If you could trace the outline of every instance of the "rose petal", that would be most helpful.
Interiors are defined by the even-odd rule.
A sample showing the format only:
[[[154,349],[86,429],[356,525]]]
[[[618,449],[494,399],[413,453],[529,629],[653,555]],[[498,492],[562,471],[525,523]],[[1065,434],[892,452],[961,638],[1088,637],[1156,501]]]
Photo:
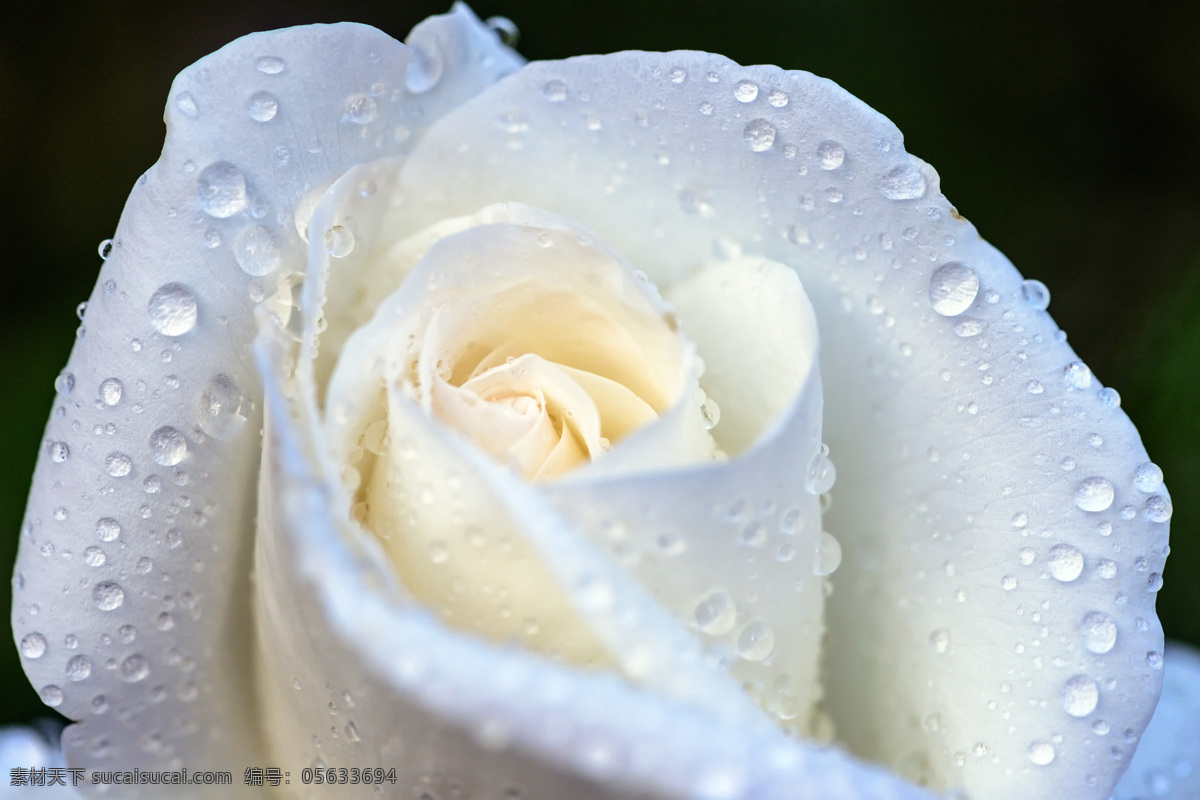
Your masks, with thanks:
[[[528,796],[606,798],[633,792],[680,798],[792,798],[799,784],[815,795],[844,798],[927,798],[925,791],[833,751],[792,740],[756,714],[746,719],[734,708],[720,709],[721,691],[681,699],[680,685],[640,689],[606,673],[586,672],[452,631],[406,601],[373,539],[335,521],[346,518],[341,490],[320,473],[312,437],[299,437],[306,411],[285,397],[283,376],[278,374],[286,344],[267,322],[259,355],[267,381],[268,435],[261,496],[271,501],[262,509],[256,571],[262,599],[259,647],[261,687],[276,754],[320,766],[396,766],[398,785],[476,795],[507,788]],[[553,535],[554,512],[538,511],[536,491],[514,478],[502,500],[537,536]],[[593,568],[603,563],[588,559],[586,539],[566,530],[549,554],[563,563],[582,558]],[[467,446],[458,453],[457,467],[503,476],[482,454]],[[618,604],[626,599],[616,572],[611,577]],[[609,618],[617,630],[639,622]],[[355,787],[341,787],[351,797]]]
[[[461,5],[452,14],[423,22],[410,38],[416,48],[442,65],[435,84],[429,64],[412,73],[408,49],[376,30],[358,25],[316,26],[244,37],[183,72],[175,82],[166,112],[168,135],[162,158],[135,186],[63,378],[31,492],[14,584],[13,624],[28,676],[47,702],[81,723],[66,730],[63,747],[72,766],[221,769],[263,761],[250,681],[250,631],[247,609],[259,423],[257,379],[249,355],[254,300],[274,291],[278,266],[303,254],[293,213],[303,215],[303,198],[356,162],[405,151],[428,122],[520,63]]]
[[[1200,794],[1200,652],[1180,642],[1168,642],[1163,662],[1163,692],[1151,722],[1139,740],[1113,728],[1092,729],[1096,736],[1105,738],[1128,745],[1137,743],[1137,752],[1113,794],[1114,800],[1134,800],[1138,798],[1163,798],[1167,800],[1186,800]]]
[[[826,525],[843,540],[847,560],[835,578],[826,664],[829,708],[840,736],[857,751],[941,788],[962,787],[975,797],[1105,797],[1132,753],[1090,747],[1092,719],[1139,732],[1149,719],[1161,676],[1153,666],[1163,640],[1152,606],[1164,558],[1170,503],[1165,492],[1135,487],[1134,472],[1147,459],[1133,428],[1094,383],[1043,310],[1025,301],[1020,276],[941,196],[933,169],[904,153],[896,127],[826,80],[768,67],[741,67],[717,56],[683,52],[668,54],[629,53],[531,65],[438,122],[407,163],[400,186],[409,202],[397,211],[413,229],[490,201],[522,201],[578,220],[598,232],[669,293],[672,285],[718,256],[757,255],[794,266],[818,312],[830,400],[825,423],[840,477]],[[1064,706],[1064,692],[1093,681],[1099,702]],[[759,87],[753,101],[737,88],[744,81]],[[1115,625],[1116,645],[1102,641]]]

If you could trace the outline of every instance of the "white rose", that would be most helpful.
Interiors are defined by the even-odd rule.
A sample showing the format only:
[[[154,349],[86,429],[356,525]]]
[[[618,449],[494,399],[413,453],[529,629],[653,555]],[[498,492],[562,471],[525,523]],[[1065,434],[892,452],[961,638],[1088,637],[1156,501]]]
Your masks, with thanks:
[[[1026,281],[945,202],[932,169],[905,153],[895,127],[827,80],[700,53],[628,53],[525,65],[463,6],[416,27],[405,46],[361,25],[300,28],[242,38],[184,72],[173,85],[164,155],[133,190],[60,388],[34,481],[16,574],[13,625],[28,675],[46,702],[79,722],[63,735],[68,763],[91,768],[205,769],[284,768],[293,794],[315,794],[304,768],[382,769],[388,796],[671,797],[925,797],[914,783],[986,797],[1107,797],[1129,762],[1161,686],[1162,636],[1153,608],[1166,550],[1170,501],[1128,420],[1057,333],[1042,285]],[[819,508],[833,477],[822,434],[839,465],[832,509]],[[831,737],[881,770],[816,743]],[[334,789],[366,796],[376,785]]]

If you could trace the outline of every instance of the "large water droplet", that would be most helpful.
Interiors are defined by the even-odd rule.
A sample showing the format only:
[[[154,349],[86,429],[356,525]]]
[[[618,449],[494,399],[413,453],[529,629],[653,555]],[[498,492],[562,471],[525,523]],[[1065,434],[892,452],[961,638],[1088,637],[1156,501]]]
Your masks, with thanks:
[[[66,442],[59,441],[50,443],[48,450],[51,461],[55,463],[64,463],[70,458],[70,449]]]
[[[749,623],[739,634],[736,645],[737,652],[740,657],[748,661],[760,661],[768,657],[773,651],[775,643],[775,634],[771,626],[764,621],[759,620]]]
[[[886,198],[890,200],[902,200],[919,199],[925,195],[927,188],[927,183],[922,171],[914,164],[905,164],[894,168],[882,176],[879,181],[879,192]]]
[[[247,203],[247,190],[245,178],[237,167],[226,161],[219,161],[208,166],[199,175],[197,181],[197,196],[201,210],[214,218],[228,218],[243,210]]]
[[[121,534],[121,527],[115,519],[106,517],[98,520],[96,528],[96,533],[99,539],[106,542],[115,540]]]
[[[69,680],[76,682],[84,680],[90,676],[92,668],[92,664],[89,658],[83,655],[78,655],[73,657],[67,662],[65,670],[67,676]]]
[[[752,102],[757,98],[759,91],[759,87],[754,82],[747,80],[742,80],[735,85],[734,92],[734,96],[739,102],[746,103]]]
[[[117,477],[123,477],[129,474],[132,469],[132,461],[126,454],[115,452],[110,454],[106,457],[105,464],[106,471],[110,476]]]
[[[845,158],[845,151],[842,145],[836,141],[826,140],[819,144],[816,151],[819,165],[826,170],[833,170],[843,165]]]
[[[164,466],[173,466],[181,462],[186,455],[187,447],[186,438],[176,428],[169,426],[164,426],[155,430],[150,436],[149,443],[152,456],[155,463]]]
[[[160,334],[173,337],[185,334],[194,327],[197,317],[197,303],[195,297],[189,289],[182,284],[171,282],[163,285],[152,295],[147,305],[147,311],[150,323]]]
[[[99,389],[99,395],[103,403],[108,406],[115,406],[120,402],[123,392],[123,384],[119,379],[113,378],[108,378],[101,383]]]
[[[1033,764],[1041,766],[1048,765],[1054,761],[1056,754],[1055,748],[1050,742],[1043,740],[1036,740],[1031,742],[1027,751],[1029,759]]]
[[[823,531],[818,538],[815,548],[813,567],[814,574],[822,576],[831,574],[839,567],[842,557],[842,550],[839,542],[832,534]]]
[[[47,648],[47,641],[43,635],[35,632],[27,635],[23,637],[20,643],[20,651],[25,658],[35,659],[40,658],[45,652]]]
[[[776,129],[770,122],[761,118],[750,121],[745,127],[742,135],[754,152],[762,152],[771,148],[774,142],[776,134]]]
[[[1169,521],[1173,513],[1173,508],[1171,502],[1167,497],[1160,495],[1154,495],[1147,499],[1145,506],[1145,515],[1151,522],[1160,523]]]
[[[281,73],[285,67],[285,61],[281,58],[273,56],[264,56],[257,59],[255,63],[256,69],[263,74],[274,75]]]
[[[694,619],[697,626],[703,633],[714,636],[721,635],[728,632],[734,625],[736,618],[736,606],[730,595],[725,590],[715,590],[704,597],[697,605],[694,612]]]
[[[38,692],[44,704],[51,707],[57,707],[63,702],[64,696],[63,692],[60,687],[53,685],[46,685]]]
[[[1163,482],[1163,472],[1160,467],[1152,462],[1144,462],[1137,467],[1134,474],[1133,482],[1135,487],[1140,491],[1149,493],[1158,490],[1161,486]]]
[[[810,464],[806,480],[806,488],[810,493],[819,495],[831,490],[836,480],[836,468],[828,457],[829,449],[827,445],[822,443],[819,452],[815,454]]]
[[[1090,652],[1096,654],[1103,654],[1109,652],[1115,645],[1117,637],[1117,629],[1115,621],[1108,615],[1102,612],[1096,611],[1085,615],[1081,621],[1080,630],[1083,636],[1085,648]]]
[[[146,658],[136,653],[129,656],[121,662],[119,669],[120,677],[126,682],[132,683],[141,681],[148,676],[150,671],[149,664]]]
[[[1110,481],[1102,477],[1093,476],[1086,479],[1079,484],[1074,495],[1075,505],[1084,511],[1093,512],[1104,511],[1112,505],[1115,494],[1113,485]]]
[[[334,258],[345,258],[353,251],[355,244],[355,238],[353,232],[347,228],[340,225],[334,225],[324,233],[324,239],[325,251]]]
[[[282,264],[282,254],[272,234],[262,226],[254,225],[246,228],[238,233],[233,246],[235,259],[242,270],[252,276],[264,276],[274,271]]]
[[[251,119],[260,122],[267,122],[273,119],[278,111],[278,101],[270,92],[260,91],[251,95],[246,104],[246,112]]]
[[[1068,544],[1059,544],[1052,547],[1049,551],[1047,561],[1052,577],[1061,582],[1069,582],[1075,580],[1083,572],[1084,560],[1082,553],[1076,548]]]
[[[218,374],[208,381],[199,396],[199,426],[204,432],[221,440],[231,439],[241,432],[247,422],[243,409],[245,398],[235,382],[225,374]]]
[[[929,298],[934,311],[943,316],[956,316],[967,310],[975,300],[980,286],[978,276],[974,269],[962,263],[950,262],[939,267],[931,277],[929,287]]]
[[[1026,303],[1031,307],[1038,310],[1045,310],[1048,306],[1050,302],[1050,293],[1045,284],[1040,281],[1032,279],[1029,279],[1022,282],[1021,287],[1022,295]]]
[[[125,597],[124,591],[119,584],[113,581],[100,581],[93,587],[93,600],[98,609],[106,611],[114,610],[122,605]]]
[[[1063,373],[1065,381],[1071,386],[1077,389],[1086,389],[1091,385],[1092,379],[1092,374],[1090,370],[1086,365],[1079,361],[1074,361],[1066,366]]]

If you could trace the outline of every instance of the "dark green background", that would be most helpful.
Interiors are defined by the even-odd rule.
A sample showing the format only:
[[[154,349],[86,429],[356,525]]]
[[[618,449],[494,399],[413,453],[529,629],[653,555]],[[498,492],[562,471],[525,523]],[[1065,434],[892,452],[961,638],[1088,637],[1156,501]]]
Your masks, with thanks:
[[[624,49],[701,49],[722,53],[742,63],[773,63],[829,77],[892,119],[905,132],[907,149],[937,167],[947,197],[1028,276],[1044,280],[1053,291],[1052,313],[1102,382],[1116,387],[1173,493],[1172,550],[1158,607],[1169,636],[1200,644],[1200,503],[1200,204],[1200,3],[1180,3],[1141,8],[1075,3],[951,3],[850,0],[841,2],[597,0],[584,4],[486,0],[474,5],[481,17],[502,13],[519,23],[522,53],[533,60]],[[75,305],[89,295],[99,265],[96,244],[112,234],[130,186],[158,156],[163,136],[162,114],[172,77],[183,67],[243,33],[303,23],[348,20],[371,23],[401,39],[420,18],[446,10],[446,2],[223,2],[22,4],[22,11],[0,11],[0,210],[4,211],[0,271],[0,570],[8,576],[28,486],[57,375],[75,338]],[[0,645],[0,722],[29,720],[44,710],[21,673],[14,647]],[[9,583],[2,582],[0,607],[9,608]]]

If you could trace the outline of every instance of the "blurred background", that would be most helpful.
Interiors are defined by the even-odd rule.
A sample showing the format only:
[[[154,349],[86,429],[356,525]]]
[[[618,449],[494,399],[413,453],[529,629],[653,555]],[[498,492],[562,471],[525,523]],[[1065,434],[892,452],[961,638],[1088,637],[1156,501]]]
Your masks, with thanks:
[[[630,49],[699,49],[722,53],[741,63],[772,63],[829,77],[892,119],[905,134],[906,148],[938,169],[945,195],[1026,275],[1050,285],[1052,314],[1102,383],[1116,388],[1173,494],[1172,549],[1157,607],[1169,637],[1200,643],[1200,276],[1200,3],[1168,3],[1103,12],[1091,2],[955,4],[888,0],[723,0],[607,0],[579,4],[536,0],[479,0],[472,5],[479,16],[506,15],[520,28],[519,50],[530,60]],[[447,10],[449,0],[429,0],[154,3],[97,0],[89,3],[10,3],[0,15],[0,207],[7,232],[0,264],[0,361],[10,373],[0,394],[0,606],[9,613],[11,568],[29,483],[58,373],[74,341],[76,304],[89,296],[100,263],[96,245],[112,234],[133,181],[157,159],[164,135],[163,112],[173,75],[192,62],[244,33],[312,22],[359,21],[402,39],[418,20]],[[22,675],[15,647],[0,641],[0,725],[48,714]]]

